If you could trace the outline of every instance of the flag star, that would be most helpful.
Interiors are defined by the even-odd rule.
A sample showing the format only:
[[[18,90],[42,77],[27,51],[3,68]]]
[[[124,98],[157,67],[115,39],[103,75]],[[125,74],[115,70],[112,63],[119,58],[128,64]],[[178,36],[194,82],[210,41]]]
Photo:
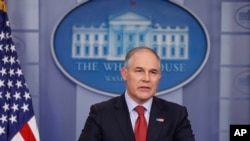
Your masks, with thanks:
[[[5,112],[9,110],[9,104],[5,103],[2,107],[3,108]]]
[[[2,31],[0,35],[0,38],[1,40],[5,38],[4,32]]]
[[[15,45],[12,44],[10,48],[12,52],[16,51]]]
[[[0,93],[0,99],[2,99],[3,98],[2,93],[1,91]]]
[[[11,64],[11,65],[15,63],[15,58],[11,56],[11,59],[10,57],[9,61]]]
[[[1,116],[0,120],[2,123],[3,125],[6,121],[7,123],[7,116],[3,114],[2,113],[2,118]]]
[[[21,64],[20,63],[19,59],[16,59],[17,64]]]
[[[5,96],[7,100],[10,99],[11,99],[11,97],[10,92],[7,92]]]
[[[9,50],[9,48],[7,44],[5,47],[5,51],[8,52]]]
[[[12,122],[11,123],[17,122],[16,117],[17,116],[11,115],[12,116],[8,119]]]
[[[7,74],[6,71],[5,67],[4,69],[3,67],[0,71],[0,72],[2,75],[3,76]]]
[[[14,103],[11,108],[14,112],[20,109],[18,109],[18,104],[16,104]]]
[[[23,87],[22,86],[22,82],[18,80],[17,80],[16,84],[17,88]]]
[[[25,100],[32,98],[30,97],[30,93],[29,92],[25,92],[24,96]]]
[[[5,128],[0,126],[0,135],[5,134]]]
[[[21,99],[20,92],[16,92],[13,96],[16,100]]]
[[[24,86],[28,87],[26,86],[28,86],[26,82],[25,81]]]
[[[8,26],[10,26],[10,21],[6,21],[6,26],[10,27]]]
[[[8,63],[8,57],[6,56],[4,56],[2,60],[4,63],[4,64]]]
[[[23,106],[20,108],[23,109],[23,112],[28,111],[29,111],[28,106],[30,105],[23,103]]]
[[[9,72],[10,76],[14,75],[14,69],[10,69]]]
[[[0,87],[5,86],[4,84],[4,80],[0,80]]]
[[[6,39],[8,39],[12,37],[13,36],[9,33],[6,33]]]
[[[14,86],[13,85],[12,83],[14,83],[10,80],[9,79],[7,84],[9,88]]]
[[[20,77],[22,74],[23,76],[22,70],[18,68],[16,72],[16,74]]]

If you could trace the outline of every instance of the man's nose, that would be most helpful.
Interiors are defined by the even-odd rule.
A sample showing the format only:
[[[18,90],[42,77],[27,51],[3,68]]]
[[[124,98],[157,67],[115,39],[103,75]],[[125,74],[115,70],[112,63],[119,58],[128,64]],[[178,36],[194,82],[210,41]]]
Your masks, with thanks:
[[[143,80],[148,82],[149,80],[150,82],[150,77],[149,73],[145,72],[147,73],[144,73]]]

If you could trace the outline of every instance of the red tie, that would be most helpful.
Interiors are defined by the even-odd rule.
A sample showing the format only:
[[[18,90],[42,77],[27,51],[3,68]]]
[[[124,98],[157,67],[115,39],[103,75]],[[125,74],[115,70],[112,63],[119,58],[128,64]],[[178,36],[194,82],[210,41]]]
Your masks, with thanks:
[[[135,111],[138,113],[138,117],[135,124],[135,140],[138,141],[146,141],[147,131],[147,124],[146,120],[144,116],[144,107],[142,106],[137,106],[135,109]]]

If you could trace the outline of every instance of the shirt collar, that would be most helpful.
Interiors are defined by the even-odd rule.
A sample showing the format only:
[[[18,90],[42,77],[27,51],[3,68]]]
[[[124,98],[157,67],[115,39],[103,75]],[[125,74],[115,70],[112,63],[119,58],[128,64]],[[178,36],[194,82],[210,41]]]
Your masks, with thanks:
[[[129,112],[133,111],[136,106],[138,106],[138,105],[128,94],[126,90],[125,95],[125,100],[127,104]],[[151,109],[152,102],[153,98],[151,98],[148,100],[143,104],[140,106],[144,106],[144,108],[147,109],[145,110],[149,112]]]

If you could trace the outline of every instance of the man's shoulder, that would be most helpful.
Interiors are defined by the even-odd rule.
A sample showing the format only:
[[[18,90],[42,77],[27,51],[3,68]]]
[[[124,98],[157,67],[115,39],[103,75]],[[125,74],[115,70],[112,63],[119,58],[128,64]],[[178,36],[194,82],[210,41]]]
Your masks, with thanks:
[[[155,97],[157,98],[154,98],[154,102],[152,108],[155,110],[163,112],[174,117],[180,116],[179,115],[187,112],[186,107],[183,105],[173,102],[165,100],[166,99],[159,98]]]
[[[169,101],[158,97],[154,97],[153,101],[159,105],[163,106],[164,107],[170,107],[183,108],[184,106],[175,102]]]
[[[97,103],[96,103],[92,106],[97,107],[100,109],[104,109],[114,107],[116,105],[118,104],[116,103],[121,103],[122,101],[122,96],[115,96],[117,97],[113,97],[107,100]]]

